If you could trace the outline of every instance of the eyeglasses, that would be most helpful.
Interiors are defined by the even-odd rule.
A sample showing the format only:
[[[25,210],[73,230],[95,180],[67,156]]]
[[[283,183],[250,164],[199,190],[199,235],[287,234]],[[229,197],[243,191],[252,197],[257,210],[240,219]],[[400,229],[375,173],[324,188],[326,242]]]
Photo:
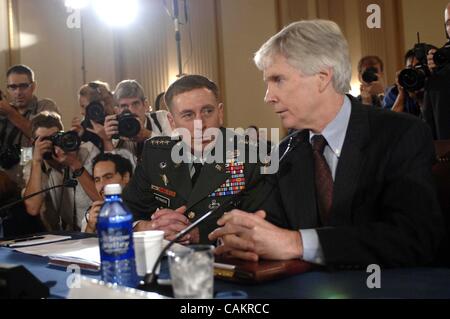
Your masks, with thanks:
[[[15,84],[7,85],[7,89],[11,91],[14,91],[18,89],[23,90],[25,90],[31,87],[33,83],[21,83],[19,84]]]

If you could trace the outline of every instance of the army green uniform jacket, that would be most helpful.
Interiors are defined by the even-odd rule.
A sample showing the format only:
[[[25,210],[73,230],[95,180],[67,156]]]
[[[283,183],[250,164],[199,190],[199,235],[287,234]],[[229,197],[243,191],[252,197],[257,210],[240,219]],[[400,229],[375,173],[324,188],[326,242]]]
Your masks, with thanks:
[[[269,191],[260,172],[261,164],[257,163],[249,163],[249,156],[243,156],[241,149],[248,155],[249,150],[255,152],[256,146],[242,138],[238,138],[234,148],[223,151],[223,160],[210,163],[205,163],[194,187],[191,180],[191,171],[192,164],[185,161],[176,164],[171,157],[173,147],[180,147],[182,142],[166,136],[152,138],[147,141],[144,149],[142,162],[137,166],[134,176],[123,192],[123,199],[128,208],[132,211],[135,220],[149,220],[152,214],[159,208],[177,209],[182,206],[187,206],[186,216],[192,223],[210,210],[219,207],[226,202],[233,196],[239,195],[241,199],[238,208],[251,212],[256,211],[261,205]],[[200,243],[210,243],[207,237],[209,233],[218,227],[217,222],[218,216],[211,217],[199,226],[200,238]],[[228,130],[221,129],[225,140]],[[226,144],[224,139],[223,148]]]

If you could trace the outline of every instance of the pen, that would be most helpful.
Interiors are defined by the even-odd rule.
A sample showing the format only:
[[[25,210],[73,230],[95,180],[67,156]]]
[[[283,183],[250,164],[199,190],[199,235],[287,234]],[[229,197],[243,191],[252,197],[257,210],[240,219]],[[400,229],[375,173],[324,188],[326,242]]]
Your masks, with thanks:
[[[28,241],[40,239],[44,239],[46,237],[44,236],[32,236],[34,237],[30,237],[14,240],[13,239],[12,243],[16,243]]]
[[[31,241],[40,239],[44,239],[46,237],[44,236],[31,236],[33,237],[19,238],[19,239],[2,242],[0,242],[0,245],[8,247],[14,244],[22,242]]]

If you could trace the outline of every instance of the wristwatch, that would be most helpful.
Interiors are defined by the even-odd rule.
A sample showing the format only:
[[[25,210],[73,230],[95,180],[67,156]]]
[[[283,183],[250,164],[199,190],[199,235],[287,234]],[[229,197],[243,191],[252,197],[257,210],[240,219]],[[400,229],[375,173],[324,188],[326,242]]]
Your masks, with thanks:
[[[78,169],[73,171],[72,176],[72,178],[76,179],[77,178],[83,175],[83,174],[85,170],[85,169],[86,168],[82,167]]]

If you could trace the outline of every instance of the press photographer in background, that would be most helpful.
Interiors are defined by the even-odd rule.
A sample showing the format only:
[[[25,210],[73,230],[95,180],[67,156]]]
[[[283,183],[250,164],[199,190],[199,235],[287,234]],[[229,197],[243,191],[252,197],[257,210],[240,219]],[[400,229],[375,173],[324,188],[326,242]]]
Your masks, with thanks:
[[[4,170],[13,181],[17,183],[20,187],[23,187],[22,170],[22,166],[20,166],[21,156],[21,150],[31,146],[31,119],[38,113],[42,111],[51,111],[59,113],[58,109],[54,102],[48,99],[39,100],[34,94],[36,88],[36,84],[34,72],[28,67],[24,65],[15,65],[6,72],[7,80],[6,93],[9,95],[1,94],[0,103],[0,169]]]
[[[172,131],[168,118],[168,112],[162,110],[152,113],[152,109],[144,93],[142,86],[135,80],[126,80],[119,83],[116,88],[114,94],[114,98],[116,102],[116,115],[106,116],[105,125],[105,131],[110,141],[113,141],[115,149],[126,149],[136,156],[139,162],[141,160],[144,144],[146,140],[152,137],[163,135],[170,136]],[[105,150],[111,150],[106,147]]]
[[[100,81],[94,81],[82,86],[79,91],[78,95],[81,117],[75,117],[72,121],[72,130],[77,132],[83,142],[92,142],[86,145],[94,147],[101,152],[113,152],[120,154],[131,161],[134,168],[136,165],[136,157],[129,151],[125,149],[115,150],[111,138],[106,134],[104,126],[106,116],[115,116],[115,103],[113,94],[110,90],[108,83]]]
[[[422,117],[422,111],[424,100],[424,91],[426,79],[430,74],[427,64],[427,52],[435,47],[429,44],[419,43],[414,48],[409,50],[405,55],[405,64],[406,68],[397,73],[396,84],[388,89],[384,98],[383,107],[399,113],[405,113],[420,117]]]
[[[99,152],[88,142],[82,144],[78,134],[73,131],[63,133],[63,125],[58,114],[50,112],[41,112],[32,121],[33,153],[33,160],[24,167],[24,178],[27,185],[23,193],[23,197],[50,187],[60,185],[68,179],[75,179],[79,182],[75,189],[69,188],[58,188],[41,195],[35,196],[25,201],[25,206],[28,213],[33,216],[40,216],[45,226],[48,231],[67,230],[79,230],[86,210],[93,201],[101,200],[101,196],[97,192],[93,179],[90,174],[91,170],[92,160]]]
[[[91,141],[100,151],[104,150],[103,138],[104,136],[104,130],[103,126],[106,115],[114,114],[114,102],[113,95],[109,88],[109,83],[98,81],[93,81],[80,87],[78,94],[78,97],[81,117],[75,117],[72,121],[72,130],[77,131],[84,142]]]
[[[428,56],[428,66],[431,71],[431,74],[425,88],[425,98],[423,112],[423,117],[432,130],[433,136],[435,140],[441,140],[450,139],[450,53],[449,42],[441,50],[430,50]],[[450,3],[446,8],[444,13],[445,19],[446,34],[448,39],[450,38]]]
[[[377,56],[365,56],[359,61],[358,66],[358,70],[359,80],[361,84],[360,89],[361,94],[357,98],[362,104],[367,105],[378,107],[382,107],[382,101],[384,94],[385,90],[384,77],[384,65],[382,60]]]

